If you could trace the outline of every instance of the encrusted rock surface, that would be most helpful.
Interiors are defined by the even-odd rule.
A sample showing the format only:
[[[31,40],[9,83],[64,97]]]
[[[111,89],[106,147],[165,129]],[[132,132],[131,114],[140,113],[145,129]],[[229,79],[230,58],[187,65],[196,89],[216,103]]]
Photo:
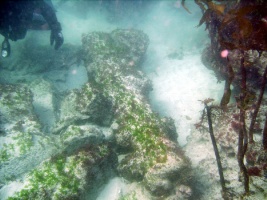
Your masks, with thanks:
[[[92,85],[107,98],[111,100],[115,110],[115,120],[118,126],[114,132],[117,144],[119,148],[119,153],[124,155],[119,163],[118,171],[122,176],[131,181],[142,181],[143,179],[148,190],[155,196],[168,196],[175,191],[175,186],[180,181],[187,185],[190,178],[189,172],[184,176],[184,171],[190,171],[190,161],[181,153],[177,153],[181,150],[176,141],[177,136],[173,132],[173,127],[170,121],[161,118],[152,111],[147,99],[147,92],[150,87],[150,83],[141,71],[138,70],[138,66],[142,59],[149,43],[147,36],[143,32],[136,30],[115,30],[110,34],[93,32],[83,36],[83,43],[86,59],[85,63],[88,73],[92,80]]]
[[[169,153],[167,156],[167,160],[166,163],[159,163],[150,168],[148,172],[146,173],[144,181],[148,190],[152,192],[155,196],[164,196],[167,192],[167,194],[172,192],[175,191],[175,187],[177,187],[177,185],[184,184],[188,184],[188,179],[189,181],[192,177],[192,170],[191,170],[189,161],[184,159],[185,160],[181,159],[182,155],[177,154],[173,153]]]
[[[23,189],[12,197],[9,197],[10,200],[33,199],[55,199],[59,200],[64,199],[96,199],[96,194],[91,193],[89,197],[87,196],[89,191],[97,191],[98,187],[102,185],[113,174],[110,174],[110,165],[115,162],[106,145],[100,145],[96,147],[88,147],[80,151],[73,155],[68,156],[60,155],[55,156],[44,162],[39,166],[30,172],[24,181]]]
[[[227,65],[231,66],[235,75],[233,81],[233,86],[239,89],[239,84],[241,80],[240,64],[241,62],[241,50],[228,50],[228,57],[224,58],[220,57],[219,52],[215,56],[208,45],[204,50],[202,54],[202,61],[207,68],[212,69],[215,73],[219,81],[227,79],[228,75],[228,69]],[[244,51],[244,56],[245,60],[244,64],[247,69],[247,82],[253,89],[260,88],[261,83],[259,80],[261,79],[265,69],[267,65],[267,52],[265,51],[259,52],[255,50],[251,50],[247,51]]]
[[[84,64],[88,72],[89,80],[82,88],[61,92],[62,96],[56,96],[57,90],[54,86],[55,80],[46,79],[35,82],[27,79],[24,86],[12,86],[11,94],[17,88],[23,91],[22,103],[16,104],[31,110],[22,114],[28,116],[34,115],[34,122],[38,124],[38,131],[31,131],[31,135],[38,132],[34,138],[34,142],[28,153],[24,155],[23,160],[18,158],[7,162],[0,170],[0,174],[6,174],[1,181],[4,186],[0,191],[0,195],[11,185],[19,179],[21,183],[16,193],[12,193],[10,199],[96,199],[99,189],[108,179],[116,175],[127,179],[129,185],[135,185],[133,189],[123,193],[123,198],[130,197],[134,198],[136,194],[140,194],[143,199],[156,199],[160,198],[175,199],[185,199],[192,198],[193,194],[190,181],[193,175],[190,162],[177,143],[177,133],[172,119],[159,117],[159,115],[153,112],[148,101],[148,93],[151,89],[151,83],[140,70],[140,65],[145,55],[149,42],[148,36],[141,31],[132,29],[122,30],[118,29],[110,33],[94,32],[82,36],[83,47]],[[44,114],[37,117],[38,107],[40,112],[47,108],[52,113],[48,128],[45,128]],[[22,165],[22,169],[18,173],[12,174],[15,164],[20,167],[20,163],[31,163],[29,159],[34,160],[36,155],[36,164],[30,166]],[[6,137],[7,133],[4,129],[1,134]],[[8,113],[13,112],[13,109],[9,108]],[[33,73],[40,73],[37,68]],[[141,189],[140,181],[145,187]],[[46,74],[56,61],[51,61],[52,65]],[[64,61],[71,62],[74,58]],[[37,109],[33,109],[34,102]],[[43,156],[37,156],[39,152]],[[2,94],[8,96],[7,92]],[[6,115],[7,119],[12,118]],[[71,63],[66,63],[67,67]],[[48,96],[43,95],[47,92]]]
[[[24,154],[29,151],[33,144],[33,140],[34,134],[40,133],[40,124],[34,112],[32,104],[32,92],[25,86],[4,85],[0,85],[1,99],[0,98],[1,112],[1,142],[3,146],[0,153],[1,161],[0,163],[7,161],[14,157]]]
[[[68,127],[60,136],[47,135],[47,133],[42,131],[42,126],[35,113],[33,105],[34,93],[25,85],[0,85],[1,95],[0,103],[1,105],[1,135],[0,164],[0,176],[1,184],[6,184],[10,181],[21,177],[26,173],[32,170],[45,160],[51,157],[59,154],[68,155],[72,154],[80,149],[90,146],[104,143],[104,135],[100,127],[94,125],[72,126]],[[39,95],[46,91],[40,90]],[[47,104],[43,103],[44,107]],[[48,103],[52,103],[49,100]]]

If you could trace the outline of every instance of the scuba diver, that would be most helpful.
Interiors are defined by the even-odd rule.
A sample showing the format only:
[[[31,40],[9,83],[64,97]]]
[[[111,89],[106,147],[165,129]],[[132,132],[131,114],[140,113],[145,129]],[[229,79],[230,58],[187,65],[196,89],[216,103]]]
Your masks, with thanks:
[[[4,36],[4,40],[2,43],[1,57],[7,57],[10,55],[11,51],[9,40],[16,41],[25,38],[28,29],[39,30],[51,30],[50,40],[50,44],[55,46],[54,47],[56,51],[64,42],[61,25],[58,21],[55,12],[56,12],[52,4],[51,0],[2,0],[0,3],[0,34]]]

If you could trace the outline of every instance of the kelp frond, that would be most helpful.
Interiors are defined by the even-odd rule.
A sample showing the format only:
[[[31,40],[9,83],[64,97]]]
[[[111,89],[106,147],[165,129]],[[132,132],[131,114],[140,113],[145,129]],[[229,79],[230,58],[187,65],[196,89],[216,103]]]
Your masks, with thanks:
[[[210,9],[207,9],[204,13],[201,19],[200,20],[198,25],[196,26],[199,27],[205,22],[208,22],[209,21],[211,16],[211,12],[214,12]]]
[[[203,13],[203,15],[197,27],[201,26],[205,22],[207,27],[205,29],[209,29],[210,37],[218,37],[221,47],[231,50],[232,49],[237,49],[248,50],[250,49],[262,51],[267,50],[267,11],[267,3],[259,3],[256,1],[252,4],[247,1],[238,1],[234,2],[221,0],[220,3],[216,3],[212,0],[195,0],[195,2],[200,8]],[[213,42],[216,40],[211,38]]]
[[[182,0],[181,4],[184,9],[190,14],[192,14],[189,9],[185,6],[185,0]]]
[[[232,49],[238,49],[247,50],[251,49],[258,50],[267,50],[267,40],[266,42],[267,34],[267,28],[266,24],[263,19],[265,19],[266,15],[267,6],[261,5],[249,5],[247,6],[240,6],[232,9],[225,14],[220,26],[219,33],[219,38],[221,43],[225,48]]]

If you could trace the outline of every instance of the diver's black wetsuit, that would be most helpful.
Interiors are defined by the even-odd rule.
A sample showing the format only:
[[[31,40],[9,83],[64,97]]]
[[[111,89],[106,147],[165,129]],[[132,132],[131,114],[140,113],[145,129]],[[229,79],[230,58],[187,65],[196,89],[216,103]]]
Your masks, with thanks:
[[[52,45],[55,40],[55,49],[58,49],[62,45],[63,41],[63,37],[61,31],[61,26],[57,19],[54,8],[52,4],[51,0],[2,0],[0,3],[0,33],[5,37],[5,41],[9,42],[8,39],[15,41],[19,39],[23,39],[26,35],[27,31],[31,26],[33,21],[34,13],[40,13],[43,18],[47,23],[51,31],[51,35],[50,39]]]

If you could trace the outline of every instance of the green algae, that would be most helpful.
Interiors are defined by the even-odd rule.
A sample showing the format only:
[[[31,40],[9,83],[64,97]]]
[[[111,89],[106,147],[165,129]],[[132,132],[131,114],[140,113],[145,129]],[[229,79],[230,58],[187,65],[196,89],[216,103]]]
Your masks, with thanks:
[[[152,112],[150,107],[147,102],[143,99],[142,94],[133,92],[131,88],[127,88],[124,80],[125,76],[131,76],[141,81],[144,77],[141,75],[138,76],[138,71],[136,68],[136,62],[138,64],[148,45],[148,39],[146,35],[140,31],[132,30],[115,30],[110,35],[96,32],[83,36],[83,41],[85,53],[88,49],[88,53],[87,57],[91,57],[89,70],[93,75],[92,85],[102,92],[106,98],[112,97],[114,105],[117,109],[115,116],[115,119],[119,126],[115,133],[117,135],[124,135],[124,133],[130,133],[131,137],[131,142],[132,154],[126,156],[124,160],[120,164],[119,168],[126,168],[130,171],[138,171],[137,177],[142,177],[148,170],[151,167],[157,163],[162,163],[166,162],[168,149],[167,148],[163,141],[164,134],[161,128],[162,122],[160,118]],[[112,46],[115,43],[126,49],[123,52],[116,47]],[[138,60],[132,64],[129,64],[130,61],[134,61],[134,59]],[[112,54],[110,50],[105,50],[112,47]]]
[[[136,192],[130,192],[130,193],[123,195],[121,197],[120,196],[118,200],[138,200]]]
[[[81,193],[86,185],[87,173],[95,167],[93,165],[99,160],[102,160],[109,155],[110,151],[106,145],[98,145],[100,146],[91,147],[88,149],[79,151],[76,155],[68,156],[61,154],[51,158],[50,160],[46,161],[39,167],[35,169],[28,175],[27,182],[26,186],[20,191],[15,193],[13,196],[8,198],[8,200],[24,200],[35,199],[42,200],[51,199],[55,200],[70,199],[78,199]]]
[[[7,125],[5,132],[7,134],[6,141],[3,141],[3,144],[0,150],[0,164],[18,156],[23,155],[30,151],[34,144],[33,141],[33,135],[36,133],[40,133],[41,125],[37,122],[36,117],[33,113],[33,108],[32,104],[33,98],[32,93],[28,87],[24,85],[0,85],[1,100],[0,98],[1,113],[2,117]]]
[[[10,143],[4,143],[0,151],[0,164],[9,160],[17,156],[20,156],[29,152],[32,147],[33,147],[34,143],[33,144],[32,134],[28,132],[15,132],[11,138],[12,139]]]
[[[48,161],[44,163],[42,167],[34,170],[30,173],[28,183],[22,191],[15,193],[14,197],[9,197],[8,200],[13,200],[44,199],[53,199],[58,200],[63,199],[67,197],[78,198],[78,194],[80,185],[80,181],[76,174],[77,168],[80,162],[82,162],[84,158],[82,157],[78,159],[70,158],[68,159],[64,157],[59,157],[53,160],[55,162],[50,162]]]
[[[30,150],[30,149],[33,145],[33,141],[32,136],[29,132],[21,132],[19,133],[15,136],[11,137],[16,141],[16,146],[19,148],[20,154],[24,154]]]
[[[62,142],[63,142],[72,137],[78,136],[83,134],[83,130],[78,126],[74,126],[72,125],[70,126],[69,126],[67,130],[62,134],[60,136]]]
[[[3,145],[0,151],[0,165],[3,162],[5,162],[9,160],[11,158],[14,151],[14,144],[3,144]]]
[[[1,108],[1,112],[5,113],[8,117],[9,118],[16,118],[19,116],[23,115],[27,115],[31,112],[29,112],[32,107],[31,103],[32,101],[32,94],[29,89],[25,86],[21,85],[22,86],[5,85],[1,85],[0,88],[1,99],[0,102]]]
[[[115,106],[119,110],[116,112],[120,113],[116,119],[117,123],[119,124],[119,128],[116,134],[121,134],[124,132],[129,132],[131,133],[134,146],[133,145],[134,152],[138,152],[138,158],[143,157],[142,162],[137,163],[128,161],[127,163],[132,163],[132,166],[128,166],[131,171],[131,169],[141,168],[140,172],[142,175],[146,173],[149,168],[158,162],[165,162],[167,154],[167,149],[166,145],[162,142],[161,138],[164,134],[160,129],[161,123],[160,118],[151,112],[150,108],[146,106],[145,102],[136,99],[136,96],[128,91],[123,84],[116,80],[121,78],[116,78],[115,74],[101,73],[99,74],[105,74],[105,81],[99,83],[99,87],[103,89],[103,93],[107,96],[111,96],[115,97]],[[134,161],[135,155],[128,160]],[[116,73],[116,68],[111,72]]]

